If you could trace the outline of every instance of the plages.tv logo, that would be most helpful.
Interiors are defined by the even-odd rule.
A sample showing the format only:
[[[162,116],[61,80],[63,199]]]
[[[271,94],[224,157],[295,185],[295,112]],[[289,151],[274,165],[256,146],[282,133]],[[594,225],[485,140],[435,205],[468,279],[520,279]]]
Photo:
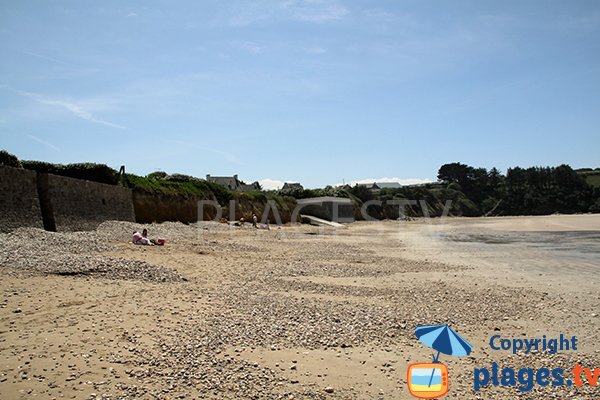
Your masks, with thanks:
[[[432,399],[444,396],[449,391],[449,378],[448,369],[446,365],[439,362],[440,353],[452,356],[467,356],[472,350],[472,345],[447,325],[428,325],[426,326],[418,326],[415,331],[415,335],[422,343],[436,351],[437,355],[432,355],[432,362],[422,362],[410,364],[407,370],[407,383],[410,394],[414,397],[422,399]]]

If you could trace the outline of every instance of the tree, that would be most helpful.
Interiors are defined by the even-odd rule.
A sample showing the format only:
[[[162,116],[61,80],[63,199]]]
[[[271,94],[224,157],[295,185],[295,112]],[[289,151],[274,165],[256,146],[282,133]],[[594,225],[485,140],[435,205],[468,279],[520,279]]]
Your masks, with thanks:
[[[19,160],[16,156],[4,150],[0,150],[0,165],[4,165],[17,168],[22,168],[21,162]]]
[[[451,163],[442,165],[438,171],[438,175],[437,177],[439,181],[449,184],[450,183],[457,183],[461,185],[465,182],[469,180],[469,175],[473,173],[473,168],[467,165],[459,163]]]
[[[360,185],[356,184],[355,186],[350,189],[350,193],[361,200],[363,203],[372,199],[373,199],[373,194],[370,189],[365,186]]]

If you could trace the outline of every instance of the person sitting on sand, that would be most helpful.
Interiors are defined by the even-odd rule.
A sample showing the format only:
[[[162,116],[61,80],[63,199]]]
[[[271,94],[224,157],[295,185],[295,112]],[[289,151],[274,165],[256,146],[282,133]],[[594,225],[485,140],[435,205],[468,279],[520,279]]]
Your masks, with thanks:
[[[166,240],[162,239],[158,238],[159,239],[149,239],[150,243],[154,245],[164,245],[165,241]],[[146,239],[148,239],[148,231],[147,229],[143,229],[142,233],[142,237]]]
[[[148,238],[144,236],[144,233],[147,237],[147,231],[148,230],[144,229],[142,234],[141,234],[137,231],[133,231],[133,243],[137,245],[153,245],[153,244]]]
[[[142,237],[148,239],[148,231],[145,227],[142,232]],[[150,242],[154,243],[154,241],[150,239],[149,238]]]

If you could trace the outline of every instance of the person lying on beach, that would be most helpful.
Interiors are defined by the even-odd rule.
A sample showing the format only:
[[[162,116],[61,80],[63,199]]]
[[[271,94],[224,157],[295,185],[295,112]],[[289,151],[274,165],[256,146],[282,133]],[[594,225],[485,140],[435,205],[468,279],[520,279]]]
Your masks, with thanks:
[[[158,238],[160,239],[149,239],[150,243],[154,245],[164,245],[165,241],[166,240],[162,239]],[[147,229],[143,229],[142,233],[142,237],[146,239],[148,239],[148,231]]]
[[[148,238],[143,236],[143,232],[142,234],[137,231],[133,231],[133,243],[137,245],[153,245],[153,244]],[[145,228],[144,231],[147,236],[147,231]]]

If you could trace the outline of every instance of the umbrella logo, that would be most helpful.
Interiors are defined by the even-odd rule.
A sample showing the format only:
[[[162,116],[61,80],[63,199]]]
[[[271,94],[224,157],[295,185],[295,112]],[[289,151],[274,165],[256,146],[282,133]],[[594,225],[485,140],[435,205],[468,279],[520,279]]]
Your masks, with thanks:
[[[449,391],[449,386],[448,369],[446,365],[439,362],[440,353],[452,356],[467,356],[472,350],[472,345],[447,325],[429,325],[425,326],[418,326],[415,331],[416,337],[425,345],[438,352],[432,355],[432,362],[426,363],[414,363],[408,366],[407,375],[407,383],[410,394],[416,398],[427,399],[432,399],[443,396]]]

